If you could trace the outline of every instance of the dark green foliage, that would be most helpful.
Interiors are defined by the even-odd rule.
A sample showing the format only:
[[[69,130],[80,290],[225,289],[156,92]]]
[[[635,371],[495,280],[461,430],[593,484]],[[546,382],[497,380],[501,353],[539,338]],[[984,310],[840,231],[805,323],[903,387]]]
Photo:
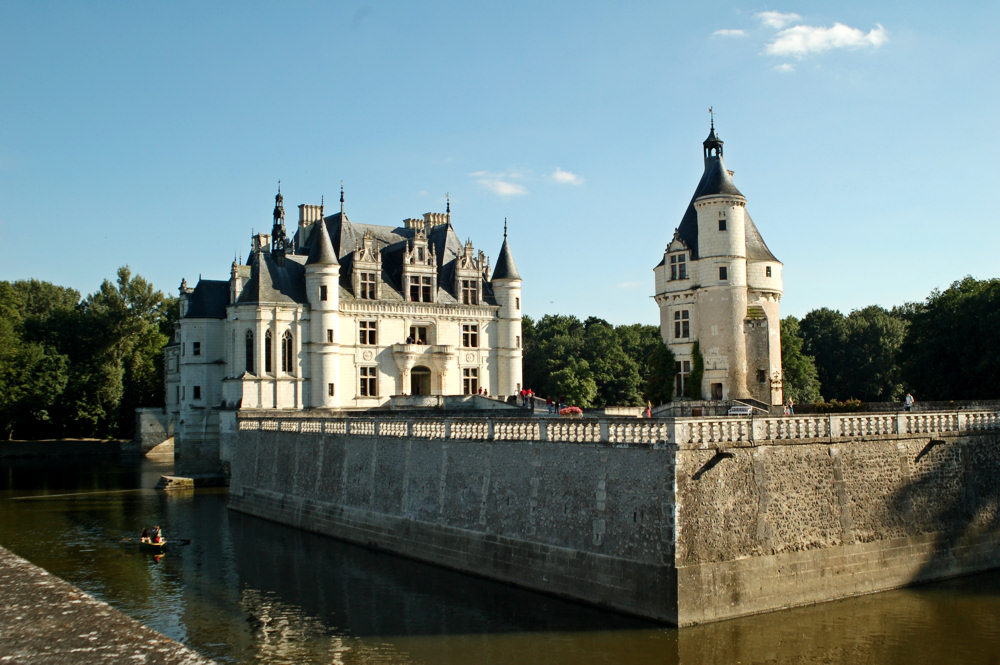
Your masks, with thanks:
[[[796,404],[811,403],[820,399],[820,383],[817,376],[817,369],[813,358],[803,353],[802,349],[804,343],[798,320],[792,316],[788,316],[781,321],[781,344],[783,391],[786,399],[790,397]]]
[[[841,313],[825,308],[811,311],[800,322],[804,353],[814,358],[823,397],[843,400],[854,398],[864,401],[894,401],[902,398],[903,394],[900,366],[901,350],[908,326],[906,311],[901,309],[890,311],[878,306],[870,306],[853,312],[845,318]]]
[[[1000,393],[1000,279],[976,280],[967,276],[942,292],[936,290],[930,294],[925,303],[911,306],[909,333],[903,346],[903,374],[907,386],[918,400],[975,399],[995,399]]]
[[[702,388],[702,381],[704,373],[704,360],[700,350],[700,345],[698,340],[694,341],[692,349],[692,364],[691,371],[684,386],[684,390],[685,396],[691,399],[698,400],[703,399]]]
[[[541,397],[566,398],[567,403],[583,407],[614,405],[645,405],[647,400],[660,403],[665,388],[667,397],[673,378],[673,358],[662,351],[665,347],[655,326],[645,325],[613,326],[602,319],[591,317],[584,322],[572,316],[546,315],[536,322],[528,317],[523,319],[524,355],[523,375],[525,385]],[[654,385],[653,376],[666,378],[665,385]]]
[[[34,280],[0,284],[0,385],[4,386],[0,400],[0,429],[5,435],[32,438],[67,436],[131,436],[135,407],[163,404],[162,352],[173,320],[171,302],[125,266],[118,270],[116,284],[106,280],[98,291],[81,301],[77,291]]]

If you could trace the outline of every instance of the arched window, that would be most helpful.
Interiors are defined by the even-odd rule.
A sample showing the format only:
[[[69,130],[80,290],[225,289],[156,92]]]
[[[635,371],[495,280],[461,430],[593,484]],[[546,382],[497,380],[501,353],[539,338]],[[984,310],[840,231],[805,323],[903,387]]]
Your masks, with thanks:
[[[264,369],[265,373],[272,373],[272,334],[270,330],[265,332]]]
[[[282,340],[282,371],[288,373],[292,373],[293,363],[293,339],[290,331],[286,331],[283,335]]]
[[[246,372],[253,374],[255,369],[254,362],[255,355],[254,344],[254,334],[252,330],[247,330],[245,338],[245,356]]]

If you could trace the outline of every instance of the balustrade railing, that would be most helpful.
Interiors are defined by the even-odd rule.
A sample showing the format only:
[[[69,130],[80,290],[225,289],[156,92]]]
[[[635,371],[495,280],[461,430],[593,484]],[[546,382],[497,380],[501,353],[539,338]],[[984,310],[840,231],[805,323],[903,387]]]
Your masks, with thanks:
[[[1000,430],[1000,411],[862,413],[743,418],[739,417],[683,417],[664,419],[604,418],[527,418],[489,417],[412,418],[400,414],[324,417],[305,412],[265,414],[258,412],[239,412],[237,428],[242,431],[267,431],[309,434],[334,434],[367,437],[377,436],[403,438],[488,441],[555,442],[656,446],[670,444],[683,447],[706,448],[721,446],[745,446],[816,441]]]

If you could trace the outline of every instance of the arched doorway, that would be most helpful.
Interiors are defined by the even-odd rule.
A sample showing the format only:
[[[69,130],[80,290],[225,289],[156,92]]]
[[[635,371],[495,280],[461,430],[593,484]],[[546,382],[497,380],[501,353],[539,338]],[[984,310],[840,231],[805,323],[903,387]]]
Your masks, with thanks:
[[[424,366],[416,366],[411,371],[411,395],[431,395],[431,373],[430,369]]]

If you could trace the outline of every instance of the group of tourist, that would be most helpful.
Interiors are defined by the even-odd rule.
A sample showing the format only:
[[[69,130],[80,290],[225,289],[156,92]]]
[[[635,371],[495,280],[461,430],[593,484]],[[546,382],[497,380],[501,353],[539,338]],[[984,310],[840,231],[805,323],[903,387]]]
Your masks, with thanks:
[[[140,538],[140,543],[145,544],[159,544],[163,542],[162,532],[158,525],[151,529],[145,528],[142,530]]]

